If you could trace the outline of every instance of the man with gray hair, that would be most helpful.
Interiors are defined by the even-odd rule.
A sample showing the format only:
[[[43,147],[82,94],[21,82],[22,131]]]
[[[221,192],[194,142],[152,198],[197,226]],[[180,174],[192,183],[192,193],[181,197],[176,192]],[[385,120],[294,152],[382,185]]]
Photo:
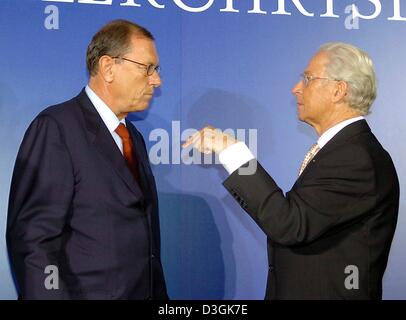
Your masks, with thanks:
[[[316,131],[319,137],[306,156],[299,170],[299,177],[290,191],[285,195],[273,179],[256,160],[245,144],[234,139],[209,126],[189,138],[184,147],[192,145],[203,153],[219,152],[219,159],[230,174],[224,183],[225,187],[255,221],[268,237],[269,268],[266,299],[382,299],[382,281],[397,221],[399,202],[399,184],[396,171],[390,156],[383,148],[370,129],[364,118],[376,96],[376,81],[372,61],[366,53],[352,45],[341,43],[330,43],[322,46],[310,61],[299,82],[293,87],[292,92],[296,97],[298,118],[312,126]],[[257,168],[253,174],[247,175],[241,169],[248,165]]]

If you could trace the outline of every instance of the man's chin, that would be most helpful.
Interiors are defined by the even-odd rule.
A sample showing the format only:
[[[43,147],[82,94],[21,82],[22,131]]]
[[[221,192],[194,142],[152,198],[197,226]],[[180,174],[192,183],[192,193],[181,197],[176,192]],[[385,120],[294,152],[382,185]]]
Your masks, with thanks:
[[[309,122],[310,121],[306,119],[306,118],[298,116],[298,120],[301,122],[305,123],[311,126],[314,126]]]
[[[136,105],[131,108],[131,112],[140,112],[144,111],[149,108],[149,103],[144,103],[146,104],[138,104]]]

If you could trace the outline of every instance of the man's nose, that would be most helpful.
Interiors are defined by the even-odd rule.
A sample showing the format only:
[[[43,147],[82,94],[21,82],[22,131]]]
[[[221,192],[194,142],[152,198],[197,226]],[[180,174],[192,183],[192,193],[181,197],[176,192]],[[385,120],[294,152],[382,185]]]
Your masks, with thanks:
[[[154,71],[152,75],[150,76],[149,77],[149,83],[156,88],[160,86],[161,86],[162,82],[160,76],[158,72]]]
[[[291,90],[292,94],[296,95],[302,92],[303,87],[303,83],[300,79]]]

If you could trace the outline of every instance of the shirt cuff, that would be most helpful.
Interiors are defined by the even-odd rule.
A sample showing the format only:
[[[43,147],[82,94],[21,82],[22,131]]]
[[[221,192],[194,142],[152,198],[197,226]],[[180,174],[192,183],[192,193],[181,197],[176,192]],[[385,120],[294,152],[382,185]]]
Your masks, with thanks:
[[[231,174],[236,170],[249,161],[256,158],[254,156],[247,146],[242,142],[237,142],[219,153],[219,160],[221,164],[222,164],[229,174]]]

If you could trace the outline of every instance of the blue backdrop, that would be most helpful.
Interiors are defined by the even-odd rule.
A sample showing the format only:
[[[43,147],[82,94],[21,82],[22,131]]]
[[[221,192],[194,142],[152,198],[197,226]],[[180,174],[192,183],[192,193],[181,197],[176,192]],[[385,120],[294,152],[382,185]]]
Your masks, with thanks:
[[[221,186],[226,174],[220,165],[187,165],[179,153],[180,136],[187,128],[199,128],[209,123],[220,128],[243,129],[248,142],[248,130],[252,128],[251,142],[257,141],[258,159],[286,192],[296,180],[299,165],[308,148],[317,138],[312,129],[297,120],[295,102],[290,90],[312,55],[322,43],[332,41],[350,42],[366,50],[374,60],[379,81],[378,97],[367,120],[374,132],[392,156],[400,178],[401,188],[400,216],[384,281],[384,299],[406,299],[406,260],[403,255],[406,244],[405,191],[406,162],[404,121],[406,117],[405,101],[406,43],[402,40],[406,30],[406,1],[328,0],[277,1],[243,0],[61,0],[57,1],[27,0],[0,0],[0,153],[0,234],[4,235],[10,182],[16,154],[25,130],[36,114],[47,106],[70,99],[86,85],[85,50],[93,34],[108,21],[119,18],[132,20],[148,28],[155,36],[162,67],[163,84],[156,94],[150,108],[143,113],[131,115],[131,119],[145,137],[152,162],[158,163],[157,144],[164,140],[163,131],[169,134],[171,164],[153,164],[159,193],[162,237],[162,255],[169,293],[173,299],[263,299],[267,269],[265,236]],[[9,268],[4,237],[0,242],[0,299],[14,299],[16,295]],[[360,13],[370,18],[353,18],[350,11],[352,3],[356,5]],[[192,13],[191,7],[202,8]]]

